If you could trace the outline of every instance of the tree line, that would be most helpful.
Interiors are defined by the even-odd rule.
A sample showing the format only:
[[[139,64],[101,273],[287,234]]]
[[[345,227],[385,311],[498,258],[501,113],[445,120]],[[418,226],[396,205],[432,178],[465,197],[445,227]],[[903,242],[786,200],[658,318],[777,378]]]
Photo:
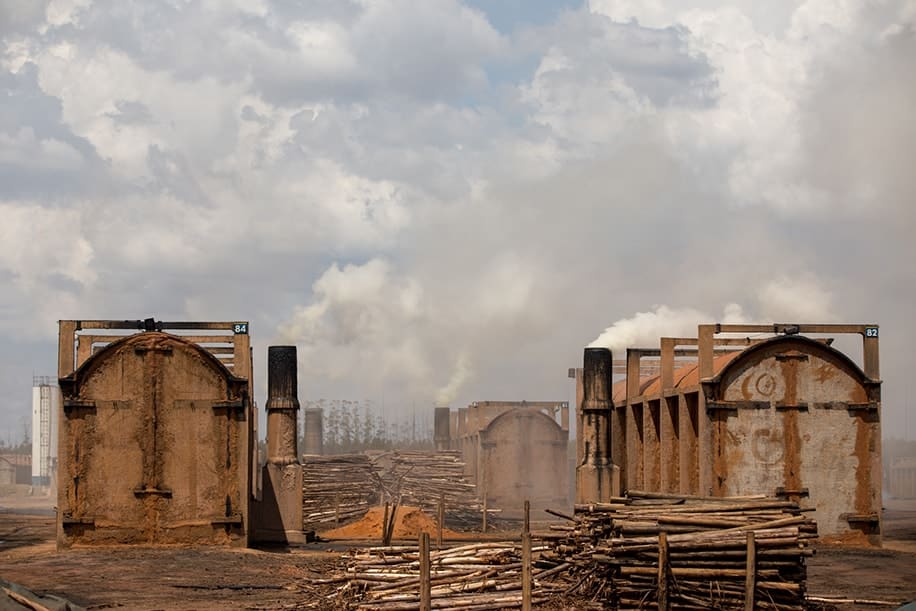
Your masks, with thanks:
[[[434,448],[433,433],[433,408],[411,408],[386,406],[370,399],[360,400],[335,399],[304,400],[302,408],[320,408],[323,412],[323,445],[325,454],[338,454],[360,452],[367,450],[416,449],[430,449]],[[306,418],[302,417],[300,421],[300,448],[304,440]]]

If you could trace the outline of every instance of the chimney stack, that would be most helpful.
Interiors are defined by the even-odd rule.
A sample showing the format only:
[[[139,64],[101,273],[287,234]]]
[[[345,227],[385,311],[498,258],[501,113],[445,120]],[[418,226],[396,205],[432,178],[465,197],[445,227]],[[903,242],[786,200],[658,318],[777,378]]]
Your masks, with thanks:
[[[304,422],[304,432],[303,439],[304,443],[303,454],[310,455],[323,455],[323,408],[306,408],[303,410]]]
[[[267,461],[263,469],[263,484],[262,497],[258,505],[255,534],[258,541],[290,544],[304,542],[302,504],[302,467],[298,459],[297,438],[297,419],[299,408],[297,374],[297,354],[295,346],[269,346],[268,351],[268,398],[265,406],[267,411]]]
[[[269,346],[268,351],[268,398],[265,406],[267,411],[267,463],[278,465],[298,464],[297,437],[297,413],[300,408],[298,397],[297,368],[297,355],[296,346]]]
[[[434,434],[435,448],[437,452],[446,451],[450,449],[450,427],[451,419],[450,408],[446,406],[435,407],[434,418]]]
[[[603,348],[586,348],[584,352],[582,414],[578,421],[582,423],[582,429],[577,434],[582,436],[583,457],[576,470],[576,503],[608,502],[611,496],[619,494],[619,468],[611,464],[610,431],[611,415],[613,407],[611,390],[612,356],[610,350]]]

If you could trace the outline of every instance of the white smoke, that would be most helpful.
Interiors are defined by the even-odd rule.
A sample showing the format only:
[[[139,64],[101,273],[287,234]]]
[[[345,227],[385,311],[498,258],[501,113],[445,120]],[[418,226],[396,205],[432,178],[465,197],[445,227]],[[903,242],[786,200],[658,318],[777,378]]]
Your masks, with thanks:
[[[664,305],[658,305],[651,311],[637,313],[633,316],[616,321],[592,342],[588,347],[607,347],[613,352],[623,351],[627,348],[657,346],[659,337],[689,337],[695,335],[698,324],[718,322],[737,323],[748,322],[740,305],[734,303],[726,304],[720,319],[693,308],[674,309]]]
[[[463,351],[458,357],[454,370],[450,379],[447,384],[438,391],[436,401],[437,406],[447,406],[457,398],[458,392],[473,375],[473,369],[471,365],[469,354]]]
[[[278,332],[283,341],[299,345],[300,368],[307,377],[313,379],[332,379],[359,378],[361,382],[390,379],[414,381],[427,377],[430,373],[425,347],[416,337],[427,319],[422,288],[414,278],[397,274],[388,261],[376,258],[361,265],[348,264],[342,268],[334,263],[312,285],[312,303],[297,307],[289,319],[279,326]]]
[[[820,286],[814,277],[806,275],[796,278],[782,277],[776,278],[761,287],[757,295],[760,302],[760,311],[764,320],[775,322],[823,323],[835,322],[837,318],[833,308],[831,293]]]
[[[382,398],[387,393],[395,402],[409,400],[447,405],[456,399],[459,392],[474,375],[473,352],[455,340],[453,327],[457,322],[437,308],[416,277],[402,272],[386,259],[374,258],[361,265],[332,265],[313,283],[310,303],[297,307],[288,319],[278,327],[279,340],[298,345],[303,386],[313,392],[351,393],[355,388]]]
[[[802,323],[829,323],[837,320],[832,301],[832,294],[820,285],[817,279],[808,273],[794,277],[780,276],[765,282],[756,293],[757,302],[754,311],[761,313],[756,316],[749,315],[739,303],[730,303],[725,305],[721,316],[716,317],[695,308],[674,308],[664,305],[655,305],[651,311],[639,312],[629,318],[624,318],[615,322],[590,343],[588,347],[606,347],[615,352],[628,348],[657,346],[660,337],[695,337],[698,324],[711,323],[735,324]]]

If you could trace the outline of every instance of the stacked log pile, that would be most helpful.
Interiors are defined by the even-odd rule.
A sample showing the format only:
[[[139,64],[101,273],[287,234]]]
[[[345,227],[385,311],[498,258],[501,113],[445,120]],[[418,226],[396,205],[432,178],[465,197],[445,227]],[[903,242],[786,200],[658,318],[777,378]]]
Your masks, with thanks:
[[[816,535],[816,525],[795,502],[761,497],[700,498],[632,492],[607,504],[577,505],[572,524],[555,526],[544,538],[551,542],[551,551],[542,555],[542,560],[571,566],[561,577],[569,585],[563,592],[603,601],[614,609],[642,608],[715,609],[801,609],[805,608],[806,558],[814,553],[807,545]]]
[[[384,497],[393,500],[400,500],[400,504],[415,506],[433,516],[437,515],[439,502],[444,500],[445,526],[455,529],[479,528],[481,522],[482,504],[476,496],[475,486],[468,482],[464,474],[465,463],[461,459],[460,453],[456,451],[426,452],[412,451],[395,451],[375,459],[376,464],[388,463],[391,467],[380,470]]]
[[[464,476],[464,465],[459,452],[451,451],[440,452],[394,451],[371,456],[361,454],[316,456],[309,455],[302,458],[303,476],[303,530],[319,530],[362,518],[371,506],[387,501],[419,507],[430,516],[437,516],[440,500],[444,508],[444,522],[448,528],[459,530],[478,529],[481,524],[482,502],[477,498],[475,486]],[[497,509],[488,507],[491,523]]]
[[[522,554],[520,544],[511,542],[490,542],[473,544],[430,552],[430,588],[432,609],[473,609],[478,610],[519,608],[522,604]],[[400,546],[354,550],[345,575],[339,575],[320,581],[324,583],[345,582],[339,591],[338,600],[346,600],[351,608],[367,611],[406,611],[420,608],[420,560],[418,546]],[[536,604],[547,600],[544,595],[534,595],[531,601]]]
[[[379,501],[380,479],[373,464],[366,455],[354,454],[353,455],[305,456],[302,461],[303,481],[303,530],[320,529],[362,518],[371,506]]]

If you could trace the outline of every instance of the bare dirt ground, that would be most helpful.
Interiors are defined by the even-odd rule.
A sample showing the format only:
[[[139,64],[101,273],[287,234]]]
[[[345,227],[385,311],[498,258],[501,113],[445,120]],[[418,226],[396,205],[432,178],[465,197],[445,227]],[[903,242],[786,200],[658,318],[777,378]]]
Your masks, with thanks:
[[[916,600],[916,500],[903,501],[891,499],[885,503],[884,520],[884,543],[882,548],[846,548],[816,545],[816,555],[808,561],[808,587],[809,595],[841,596],[846,598],[909,602]],[[857,609],[894,609],[895,605],[850,605],[835,605],[843,611]]]
[[[77,549],[58,553],[54,546],[54,517],[46,505],[0,497],[0,577],[40,593],[57,595],[89,609],[204,609],[289,609],[312,608],[340,609],[344,606],[334,599],[322,600],[323,593],[307,586],[306,579],[328,573],[341,563],[340,552],[315,546],[293,549],[234,550],[225,548],[137,547]],[[844,548],[819,545],[815,556],[809,560],[808,590],[812,595],[879,600],[900,603],[916,600],[916,502],[889,502],[885,514],[885,546],[880,549]],[[844,611],[856,609],[894,609],[898,605],[848,604],[833,607]]]

